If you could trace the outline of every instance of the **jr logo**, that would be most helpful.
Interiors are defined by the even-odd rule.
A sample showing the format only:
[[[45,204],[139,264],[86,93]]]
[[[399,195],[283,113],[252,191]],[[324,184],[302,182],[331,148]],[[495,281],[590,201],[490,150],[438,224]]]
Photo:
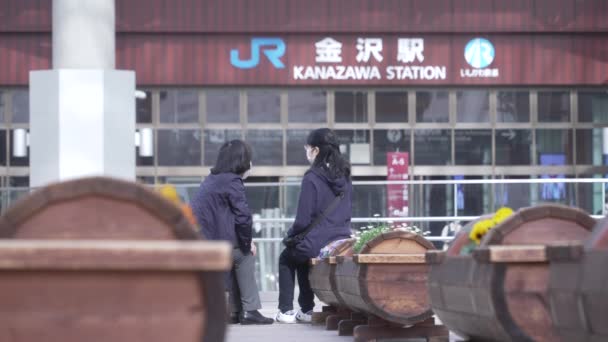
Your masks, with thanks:
[[[233,48],[230,52],[230,58],[231,64],[235,67],[243,69],[248,69],[256,67],[260,61],[260,50],[262,50],[266,57],[272,64],[275,68],[279,69],[286,68],[280,58],[285,54],[286,46],[284,41],[279,38],[251,38],[251,56],[249,60],[241,60],[239,57],[239,51]]]

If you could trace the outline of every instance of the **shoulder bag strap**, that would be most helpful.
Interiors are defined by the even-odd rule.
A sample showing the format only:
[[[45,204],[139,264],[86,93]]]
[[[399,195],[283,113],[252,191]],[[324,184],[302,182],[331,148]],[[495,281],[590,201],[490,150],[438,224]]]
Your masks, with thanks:
[[[335,210],[339,203],[344,197],[344,192],[341,192],[322,213],[322,214],[316,217],[314,221],[309,224],[304,231],[300,233],[295,236],[296,238],[301,239],[305,237],[315,226],[319,224],[321,220],[325,218],[329,214]]]

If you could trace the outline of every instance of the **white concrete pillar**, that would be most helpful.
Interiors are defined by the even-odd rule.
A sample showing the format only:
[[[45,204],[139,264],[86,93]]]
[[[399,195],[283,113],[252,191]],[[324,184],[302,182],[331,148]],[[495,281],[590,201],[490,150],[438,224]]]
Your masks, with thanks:
[[[53,55],[53,69],[115,69],[115,0],[54,0],[52,9],[53,15],[52,33]]]
[[[115,9],[114,0],[53,0],[53,70],[30,71],[30,185],[35,187],[58,181],[88,176],[102,175],[129,180],[135,180],[135,72],[114,70],[115,62]]]

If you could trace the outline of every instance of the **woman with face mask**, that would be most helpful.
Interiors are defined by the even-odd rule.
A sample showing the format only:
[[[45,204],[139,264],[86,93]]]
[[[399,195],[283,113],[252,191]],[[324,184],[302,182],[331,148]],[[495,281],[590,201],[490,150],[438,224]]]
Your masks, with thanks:
[[[352,195],[351,170],[350,165],[340,152],[337,138],[334,132],[326,128],[312,131],[309,135],[305,146],[306,156],[311,165],[310,169],[305,173],[302,183],[295,222],[288,232],[284,241],[287,246],[281,254],[279,260],[279,311],[274,320],[283,323],[310,322],[314,303],[314,294],[311,289],[308,277],[310,259],[318,256],[321,248],[334,241],[351,237]],[[296,274],[300,291],[298,299],[300,309],[297,313],[293,310],[294,288]]]
[[[252,241],[252,216],[247,203],[243,181],[249,174],[252,165],[251,158],[252,154],[250,146],[241,140],[234,140],[226,143],[220,148],[215,166],[211,170],[211,174],[205,178],[191,204],[195,215],[201,226],[201,232],[204,238],[211,240],[225,240],[233,243],[233,266],[227,282],[231,312],[230,323],[253,324],[270,324],[274,322],[272,318],[263,317],[258,311],[261,307],[259,294],[255,279],[255,262],[256,248]]]

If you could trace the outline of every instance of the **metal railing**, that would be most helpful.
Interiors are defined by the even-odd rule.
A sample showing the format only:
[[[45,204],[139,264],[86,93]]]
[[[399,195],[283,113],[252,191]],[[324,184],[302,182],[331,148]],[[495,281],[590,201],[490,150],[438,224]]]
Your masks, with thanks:
[[[579,207],[593,214],[594,219],[602,218],[606,212],[606,188],[608,178],[538,178],[534,179],[481,179],[378,181],[353,181],[354,192],[353,199],[354,211],[352,221],[354,228],[368,225],[410,223],[420,225],[423,229],[435,233],[425,237],[440,247],[451,240],[453,233],[441,235],[436,228],[449,225],[462,226],[475,219],[504,205],[511,206],[515,211],[523,206],[532,206],[547,201],[547,196],[553,202]],[[260,291],[273,291],[277,290],[278,272],[278,257],[282,249],[281,240],[286,231],[294,220],[300,182],[282,182],[280,183],[246,183],[248,197],[254,213],[255,242],[259,244],[258,253],[257,274]],[[407,217],[391,217],[386,215],[387,189],[389,185],[407,187],[409,212]],[[20,197],[29,193],[32,189],[21,187],[7,187],[0,189],[1,210],[5,210]],[[466,209],[461,194],[468,191],[477,191],[481,197],[474,199],[481,210],[474,212]],[[198,188],[200,184],[175,184],[185,201],[189,201]],[[443,203],[433,203],[432,190],[441,189]],[[441,214],[436,214],[435,206],[441,206]],[[274,199],[259,202],[259,198],[271,197]],[[509,200],[503,199],[510,190]],[[519,205],[509,205],[511,201]],[[482,187],[473,189],[468,186]],[[375,210],[385,210],[379,213]]]

